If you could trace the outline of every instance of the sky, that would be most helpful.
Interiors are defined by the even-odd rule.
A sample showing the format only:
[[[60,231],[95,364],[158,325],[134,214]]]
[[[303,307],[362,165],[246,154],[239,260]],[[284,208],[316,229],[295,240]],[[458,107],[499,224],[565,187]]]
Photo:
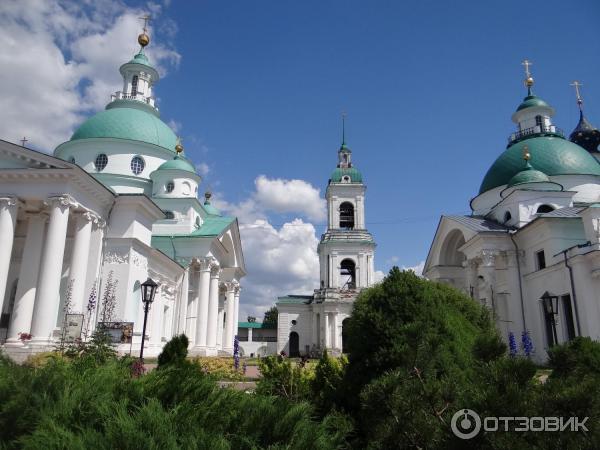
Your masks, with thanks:
[[[148,55],[163,77],[155,88],[162,117],[182,138],[187,153],[204,179],[200,191],[212,189],[216,205],[239,219],[248,276],[242,280],[241,319],[250,314],[260,317],[279,295],[310,292],[319,285],[316,245],[325,228],[325,188],[336,163],[341,137],[341,114],[346,111],[346,136],[355,163],[367,185],[366,224],[377,242],[375,265],[380,278],[394,265],[421,270],[441,214],[470,214],[469,200],[474,197],[488,168],[506,147],[508,135],[515,129],[509,117],[525,95],[522,59],[533,61],[534,92],[556,108],[555,124],[569,134],[579,118],[571,81],[581,80],[586,115],[591,122],[600,126],[600,3],[596,1],[401,1],[315,0],[209,1],[3,0],[0,6],[0,139],[16,142],[25,135],[33,148],[49,153],[69,137],[82,121],[105,106],[111,93],[122,88],[118,67],[137,51],[136,39],[144,12],[152,15]]]

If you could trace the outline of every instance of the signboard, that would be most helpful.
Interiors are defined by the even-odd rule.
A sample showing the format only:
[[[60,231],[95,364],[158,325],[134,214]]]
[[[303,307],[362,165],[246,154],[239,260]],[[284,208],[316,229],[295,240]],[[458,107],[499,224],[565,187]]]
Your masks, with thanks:
[[[110,337],[113,344],[132,344],[134,322],[98,322],[98,329],[105,330]]]
[[[64,337],[64,342],[73,342],[81,339],[81,337],[84,319],[84,314],[66,314],[65,318]]]

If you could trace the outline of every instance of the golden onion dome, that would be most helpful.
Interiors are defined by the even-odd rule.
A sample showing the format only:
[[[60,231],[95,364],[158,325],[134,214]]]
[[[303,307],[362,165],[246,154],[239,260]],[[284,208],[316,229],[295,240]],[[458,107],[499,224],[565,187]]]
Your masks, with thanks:
[[[147,46],[148,45],[150,41],[150,37],[144,32],[138,36],[138,43],[143,47]]]

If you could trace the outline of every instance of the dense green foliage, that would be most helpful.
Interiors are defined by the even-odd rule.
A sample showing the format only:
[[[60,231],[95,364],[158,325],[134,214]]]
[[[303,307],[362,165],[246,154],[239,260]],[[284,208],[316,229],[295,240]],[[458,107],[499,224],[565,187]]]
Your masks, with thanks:
[[[307,400],[310,396],[310,382],[313,376],[312,372],[301,367],[291,360],[280,356],[270,356],[261,359],[259,363],[260,370],[262,377],[258,380],[256,392],[262,395],[274,395],[293,400]]]
[[[537,368],[528,358],[509,356],[485,308],[453,288],[419,278],[413,272],[401,272],[395,267],[383,282],[361,293],[347,326],[349,361],[338,361],[324,354],[315,369],[309,398],[321,415],[340,410],[354,426],[349,447],[364,449],[551,449],[583,449],[600,448],[600,429],[597,425],[600,414],[600,344],[581,337],[551,350],[549,363],[553,373],[543,384],[536,376]],[[462,440],[454,436],[450,426],[453,415],[464,408],[472,409],[482,417],[590,417],[587,423],[590,432],[483,432],[470,440]],[[280,372],[266,370],[263,384],[268,385],[272,376],[281,380]],[[301,378],[303,369],[286,360],[279,364],[292,364],[287,370],[300,371],[294,378]],[[274,388],[269,394],[282,395]]]
[[[168,366],[175,365],[181,365],[185,363],[188,350],[189,341],[185,334],[181,334],[172,338],[169,342],[166,343],[158,357],[158,368],[162,369]]]
[[[278,310],[276,306],[273,306],[268,310],[264,313],[263,324],[263,326],[271,328],[277,328],[278,318]]]
[[[0,447],[11,449],[176,449],[180,448],[219,449],[333,449],[342,447],[350,428],[343,416],[330,414],[322,422],[315,422],[313,409],[308,403],[294,402],[271,396],[250,395],[230,389],[219,388],[213,378],[205,375],[195,364],[169,365],[137,378],[131,376],[131,358],[109,358],[100,365],[94,356],[86,355],[69,360],[65,358],[52,358],[42,367],[19,366],[0,356]]]

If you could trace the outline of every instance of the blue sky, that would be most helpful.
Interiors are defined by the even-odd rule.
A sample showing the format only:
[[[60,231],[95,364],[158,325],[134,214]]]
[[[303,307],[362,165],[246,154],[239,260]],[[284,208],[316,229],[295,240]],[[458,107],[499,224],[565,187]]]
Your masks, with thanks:
[[[555,124],[569,134],[579,119],[571,80],[581,80],[587,119],[600,126],[600,4],[596,1],[533,1],[525,2],[369,1],[142,1],[102,0],[75,2],[60,0],[6,0],[0,7],[0,94],[6,107],[0,111],[0,138],[15,142],[25,134],[33,147],[49,152],[68,137],[80,123],[107,103],[110,93],[120,89],[118,66],[137,51],[135,38],[140,30],[139,16],[148,11],[153,17],[148,53],[164,75],[156,89],[163,120],[173,125],[183,138],[187,153],[205,176],[203,187],[213,189],[219,207],[239,215],[249,273],[241,313],[259,314],[281,294],[309,291],[317,285],[315,243],[324,229],[321,198],[336,161],[341,131],[341,111],[347,111],[347,140],[367,185],[367,225],[378,243],[375,268],[386,273],[392,265],[415,266],[425,259],[441,214],[470,213],[469,204],[489,166],[505,148],[507,136],[515,129],[509,117],[524,96],[522,59],[533,60],[534,91],[556,108]]]
[[[409,267],[425,259],[440,213],[469,213],[468,200],[476,194],[486,170],[505,147],[507,135],[514,129],[510,116],[524,95],[522,59],[533,60],[534,91],[557,109],[555,123],[570,133],[578,118],[571,80],[582,80],[587,117],[600,125],[600,4],[594,1],[466,2],[424,1],[400,2],[331,1],[199,2],[173,2],[166,12],[179,26],[175,45],[182,57],[179,69],[160,84],[160,95],[165,98],[162,113],[182,123],[182,134],[197,136],[208,149],[205,158],[213,168],[207,178],[233,202],[247,196],[257,175],[303,179],[323,190],[335,163],[340,137],[340,111],[348,111],[347,134],[356,166],[361,169],[368,185],[367,224],[378,240],[377,268],[388,270],[392,258]]]

